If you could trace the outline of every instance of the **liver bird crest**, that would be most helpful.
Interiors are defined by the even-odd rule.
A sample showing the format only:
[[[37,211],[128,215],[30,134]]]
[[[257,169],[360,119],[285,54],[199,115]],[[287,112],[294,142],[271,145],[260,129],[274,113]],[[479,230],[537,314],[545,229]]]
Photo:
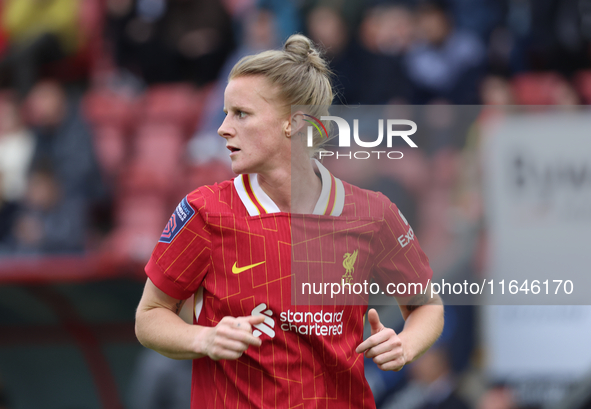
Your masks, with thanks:
[[[358,254],[358,250],[356,250],[352,253],[345,253],[344,256],[343,267],[345,268],[346,272],[342,277],[343,281],[343,283],[351,283],[352,279],[353,279],[352,274],[354,270],[354,266]]]

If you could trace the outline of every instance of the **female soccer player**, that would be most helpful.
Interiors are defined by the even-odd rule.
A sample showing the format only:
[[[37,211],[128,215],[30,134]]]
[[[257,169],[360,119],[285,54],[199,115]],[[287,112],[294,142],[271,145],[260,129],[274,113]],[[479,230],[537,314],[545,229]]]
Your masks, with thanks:
[[[241,59],[231,71],[224,99],[226,118],[217,132],[226,140],[236,179],[198,189],[186,196],[174,211],[146,267],[148,278],[136,316],[136,334],[143,345],[173,359],[193,359],[192,408],[338,408],[342,407],[375,408],[373,396],[364,376],[363,355],[373,359],[382,370],[399,370],[429,348],[443,330],[443,309],[438,300],[414,296],[411,302],[399,302],[406,326],[399,334],[381,324],[375,309],[368,312],[372,335],[363,342],[363,323],[367,305],[292,305],[292,262],[310,266],[311,280],[330,277],[349,282],[373,278],[380,282],[427,284],[433,273],[410,227],[398,209],[382,194],[359,189],[334,177],[318,161],[312,160],[302,125],[303,114],[291,115],[291,105],[329,106],[333,98],[328,67],[308,38],[293,34],[280,51],[268,51]],[[185,300],[195,293],[194,325],[187,325],[178,315]],[[296,235],[307,238],[298,242]],[[404,234],[406,241],[396,240]]]

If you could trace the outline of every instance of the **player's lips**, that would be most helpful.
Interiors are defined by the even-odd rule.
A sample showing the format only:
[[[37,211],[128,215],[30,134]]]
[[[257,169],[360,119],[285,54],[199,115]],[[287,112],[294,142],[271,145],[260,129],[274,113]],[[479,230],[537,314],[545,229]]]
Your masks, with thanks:
[[[235,153],[240,151],[240,149],[230,145],[228,145],[225,147],[231,151],[230,156],[231,156]]]

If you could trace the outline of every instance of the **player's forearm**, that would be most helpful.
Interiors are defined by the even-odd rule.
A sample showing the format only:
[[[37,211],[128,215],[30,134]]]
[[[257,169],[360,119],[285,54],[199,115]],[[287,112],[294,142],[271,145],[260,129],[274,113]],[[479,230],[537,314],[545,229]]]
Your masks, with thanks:
[[[195,359],[200,358],[206,355],[203,349],[205,334],[211,328],[194,325],[189,325],[173,312],[165,308],[153,308],[148,310],[138,310],[136,317],[136,323],[135,327],[136,335],[141,344],[148,348],[152,349],[167,357],[174,359]]]
[[[410,313],[407,318],[403,330],[399,335],[403,342],[407,362],[412,362],[429,349],[435,342],[442,333],[444,322],[444,309],[442,303],[430,303],[417,308]]]

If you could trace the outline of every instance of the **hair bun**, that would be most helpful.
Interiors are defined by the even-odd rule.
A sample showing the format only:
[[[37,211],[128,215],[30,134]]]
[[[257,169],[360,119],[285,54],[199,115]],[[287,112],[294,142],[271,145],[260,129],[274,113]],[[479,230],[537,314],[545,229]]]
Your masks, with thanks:
[[[326,63],[321,54],[310,39],[303,35],[299,34],[294,34],[289,37],[285,43],[284,47],[284,51],[292,56],[297,61],[303,63],[310,63],[315,68],[323,73],[327,73],[329,71]]]

